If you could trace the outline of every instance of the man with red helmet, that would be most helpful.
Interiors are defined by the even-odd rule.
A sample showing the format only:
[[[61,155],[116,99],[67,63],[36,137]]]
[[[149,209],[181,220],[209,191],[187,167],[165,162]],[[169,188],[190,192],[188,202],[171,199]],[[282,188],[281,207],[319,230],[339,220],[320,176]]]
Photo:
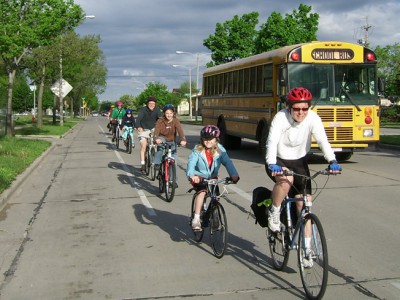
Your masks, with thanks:
[[[306,89],[301,87],[291,89],[287,96],[287,108],[283,109],[276,114],[271,124],[267,141],[266,166],[266,171],[269,176],[275,183],[272,193],[272,204],[270,208],[268,219],[268,226],[271,231],[276,232],[280,230],[280,214],[281,204],[285,196],[289,193],[295,193],[289,196],[295,196],[299,191],[303,191],[303,182],[301,178],[290,176],[278,176],[283,174],[283,169],[288,169],[300,174],[310,175],[309,169],[306,157],[311,148],[312,136],[318,144],[324,155],[324,157],[329,163],[329,169],[332,174],[337,174],[341,171],[341,167],[337,162],[333,151],[326,135],[321,118],[313,111],[309,109],[311,104],[312,96],[310,92]],[[311,182],[307,182],[306,190],[311,200]],[[297,201],[298,205],[297,210],[301,210],[302,203]]]

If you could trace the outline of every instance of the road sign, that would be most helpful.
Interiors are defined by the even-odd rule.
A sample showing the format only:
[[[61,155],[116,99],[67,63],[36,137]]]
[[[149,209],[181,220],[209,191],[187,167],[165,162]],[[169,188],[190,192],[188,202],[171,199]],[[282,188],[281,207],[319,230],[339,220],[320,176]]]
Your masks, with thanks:
[[[73,88],[66,80],[62,79],[61,90],[62,97],[65,97],[72,89]],[[51,91],[58,97],[60,97],[60,80],[57,80],[51,87]]]

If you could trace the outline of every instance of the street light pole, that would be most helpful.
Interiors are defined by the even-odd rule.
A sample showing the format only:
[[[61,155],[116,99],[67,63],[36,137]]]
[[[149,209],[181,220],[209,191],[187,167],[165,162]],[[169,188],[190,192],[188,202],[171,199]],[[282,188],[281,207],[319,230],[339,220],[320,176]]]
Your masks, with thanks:
[[[195,55],[196,57],[196,93],[195,112],[195,119],[197,122],[198,118],[198,102],[199,84],[199,56],[207,53],[194,53],[183,51],[176,51],[176,54],[186,54]]]
[[[193,119],[192,108],[192,74],[192,68],[186,66],[180,65],[173,65],[173,67],[180,67],[188,69],[189,73],[189,116],[191,120]]]

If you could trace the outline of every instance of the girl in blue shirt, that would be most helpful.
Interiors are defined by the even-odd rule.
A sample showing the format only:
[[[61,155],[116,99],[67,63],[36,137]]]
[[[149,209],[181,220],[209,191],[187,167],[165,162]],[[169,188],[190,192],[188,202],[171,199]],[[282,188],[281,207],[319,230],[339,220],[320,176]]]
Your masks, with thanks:
[[[201,210],[206,192],[204,186],[201,182],[202,178],[208,179],[217,178],[219,169],[221,165],[224,165],[229,175],[234,183],[239,182],[239,175],[232,161],[228,155],[224,147],[219,142],[220,131],[219,128],[213,125],[207,125],[200,131],[201,140],[199,144],[194,148],[189,156],[187,167],[187,176],[194,187],[196,191],[201,191],[196,198],[195,209],[195,214],[192,223],[193,230],[201,230],[200,215]]]

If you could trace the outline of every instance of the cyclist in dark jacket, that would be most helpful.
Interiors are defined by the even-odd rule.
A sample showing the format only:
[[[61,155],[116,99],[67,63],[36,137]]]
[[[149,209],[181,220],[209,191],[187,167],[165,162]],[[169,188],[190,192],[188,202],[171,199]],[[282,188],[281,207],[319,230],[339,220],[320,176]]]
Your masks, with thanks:
[[[130,132],[132,133],[132,146],[134,149],[134,144],[133,133],[134,132],[130,130],[133,130],[135,126],[135,119],[132,113],[132,109],[127,109],[126,111],[126,115],[123,117],[122,122],[122,137],[125,144],[126,142],[129,131]]]
[[[155,124],[157,120],[163,116],[161,109],[156,105],[157,99],[154,97],[149,97],[147,100],[147,104],[139,110],[138,116],[136,120],[136,127],[138,131],[138,136],[141,147],[140,152],[141,167],[141,171],[144,172],[145,170],[145,153],[147,145],[147,138],[150,138],[150,134],[153,129],[154,131]]]

